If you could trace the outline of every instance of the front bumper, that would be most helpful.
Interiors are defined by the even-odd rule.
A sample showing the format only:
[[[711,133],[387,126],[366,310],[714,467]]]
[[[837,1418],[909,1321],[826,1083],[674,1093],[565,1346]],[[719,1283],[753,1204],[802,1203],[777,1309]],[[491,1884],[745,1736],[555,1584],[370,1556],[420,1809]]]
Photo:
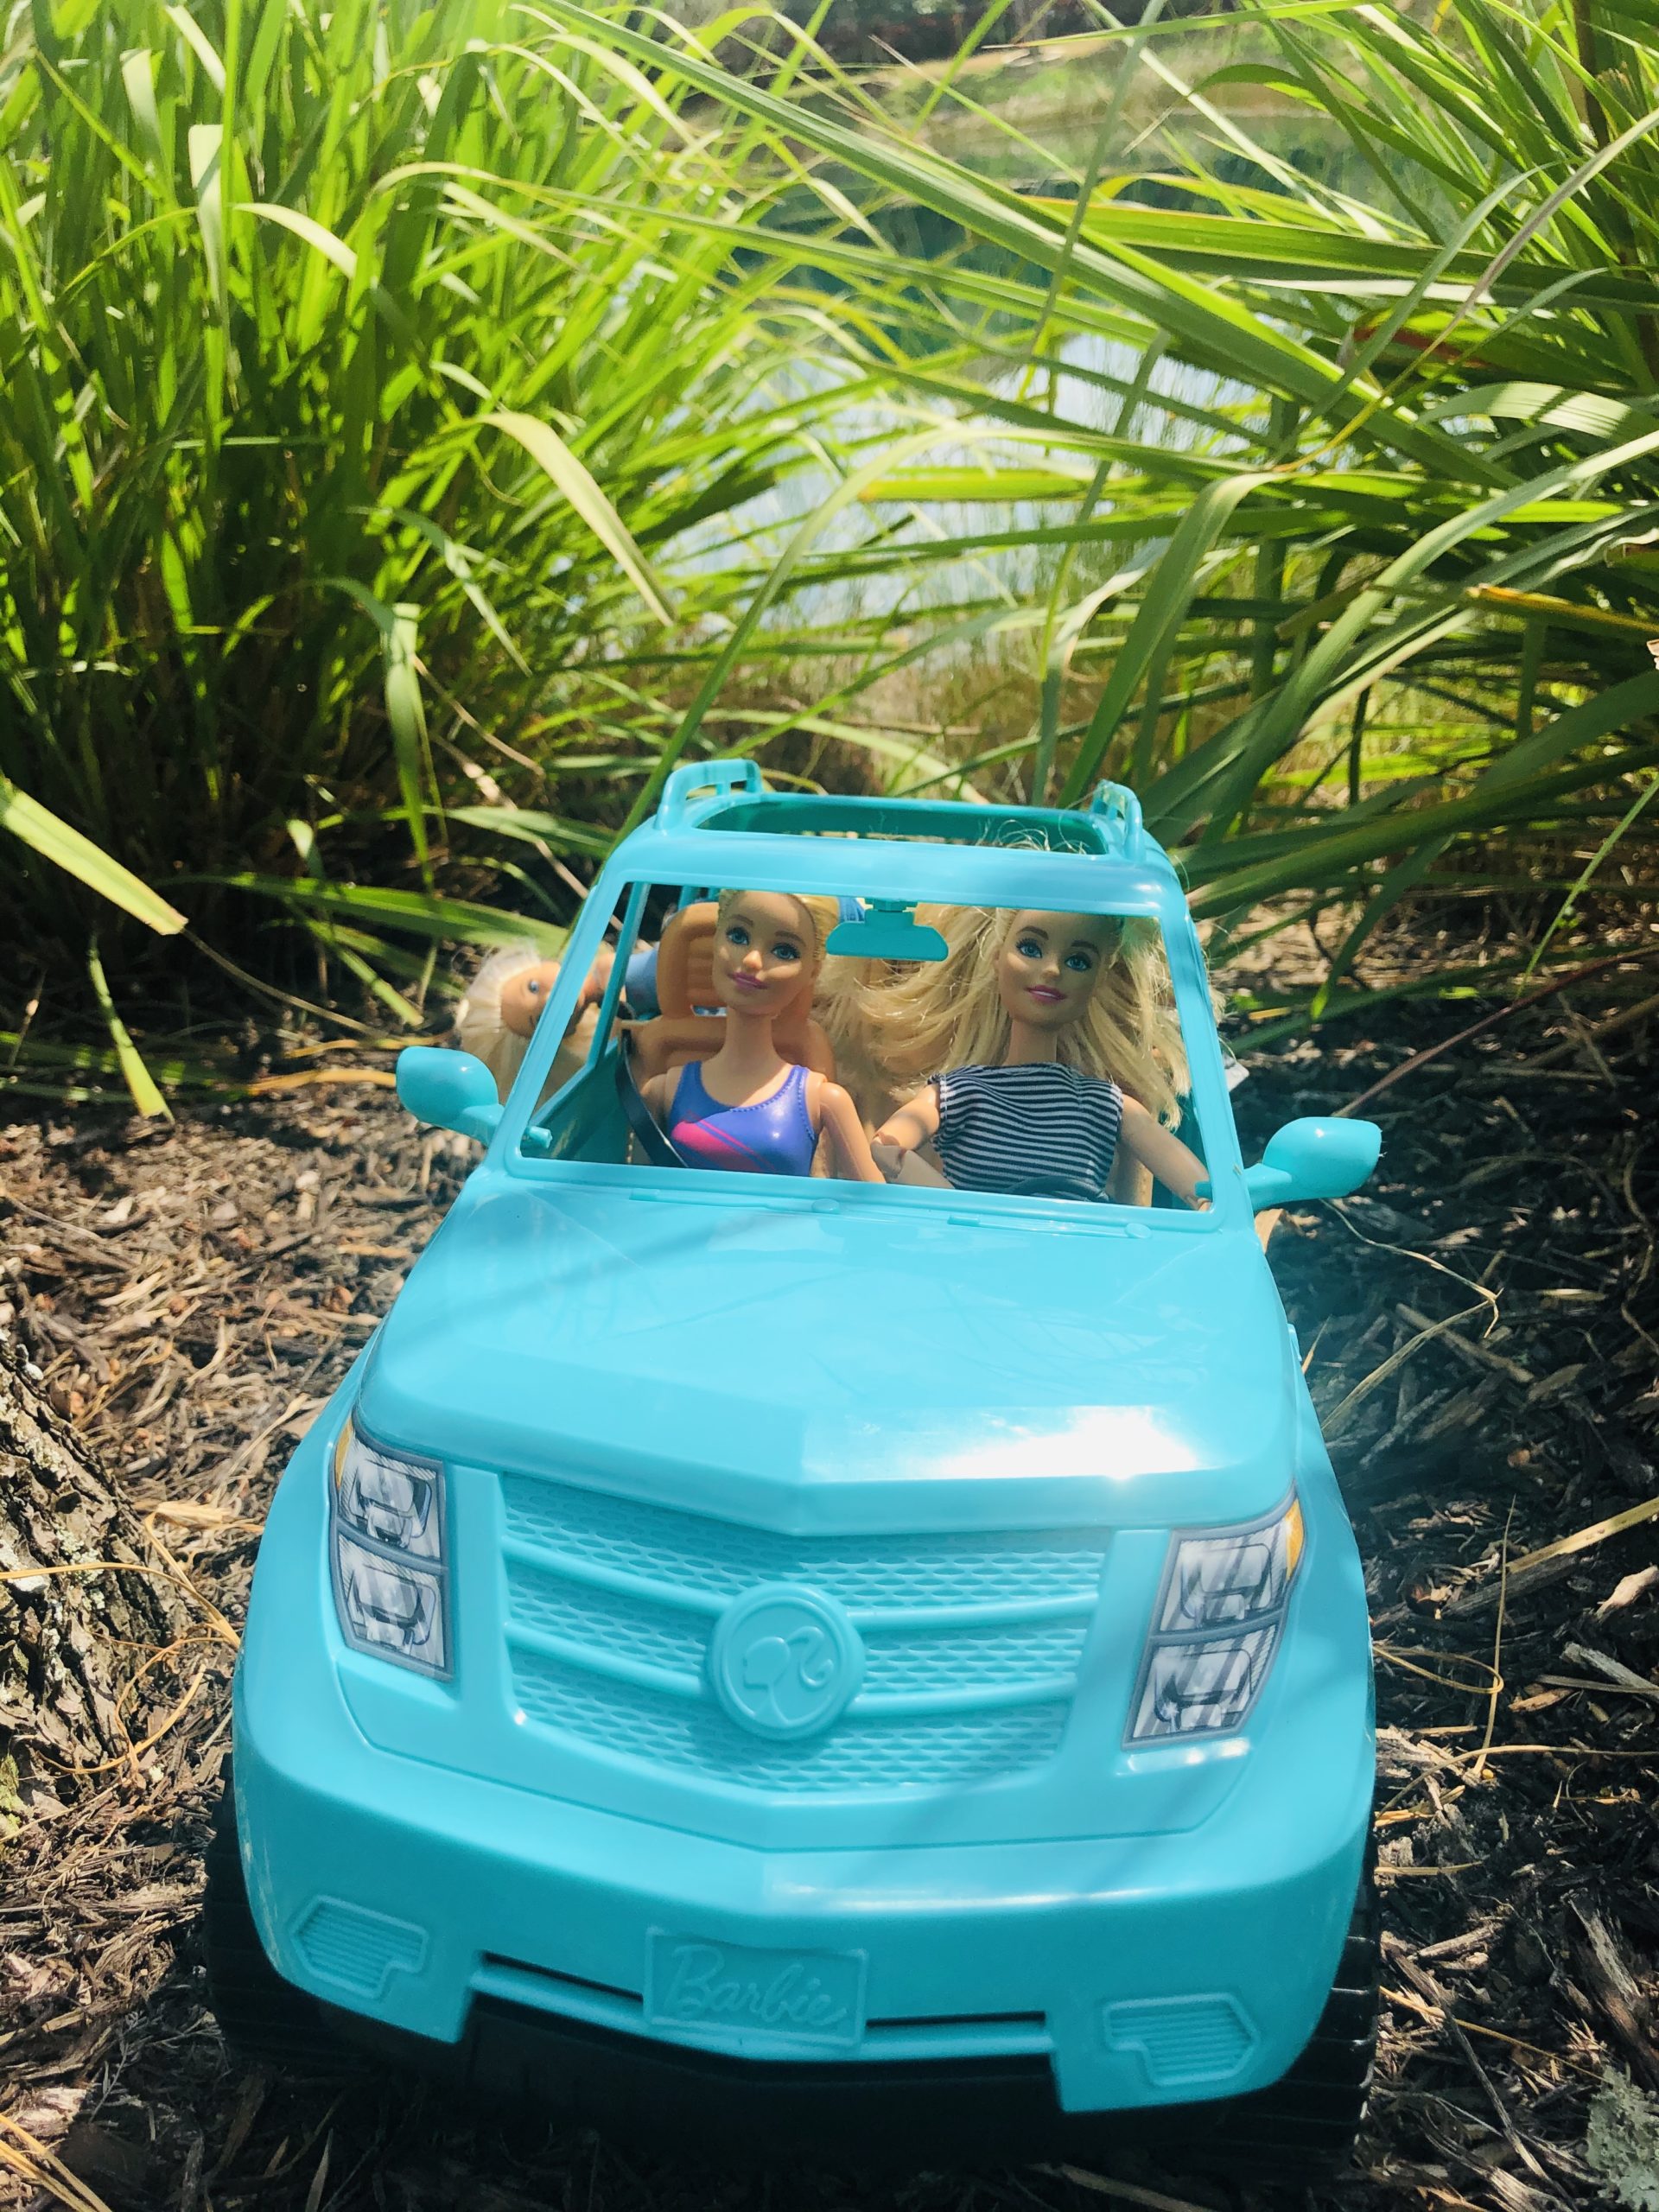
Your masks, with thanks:
[[[340,1681],[344,1654],[318,1565],[321,1477],[304,1446],[272,1507],[235,1687],[235,1767],[238,1827],[251,1904],[261,1942],[283,1978],[363,2022],[440,2045],[499,2049],[505,2021],[544,2020],[551,2048],[563,2033],[658,2049],[695,2085],[700,2062],[749,2061],[760,2076],[819,2088],[879,2068],[918,2088],[930,2073],[968,2071],[1078,2115],[1232,2097],[1278,2081],[1308,2044],[1330,1989],[1358,1885],[1370,1806],[1373,1758],[1363,1668],[1344,1647],[1326,1655],[1341,1696],[1285,1701],[1216,1815],[1184,1833],[876,1850],[766,1851],[677,1831],[454,1771],[369,1745],[352,1718]],[[410,1695],[442,1700],[443,1688],[410,1678]]]

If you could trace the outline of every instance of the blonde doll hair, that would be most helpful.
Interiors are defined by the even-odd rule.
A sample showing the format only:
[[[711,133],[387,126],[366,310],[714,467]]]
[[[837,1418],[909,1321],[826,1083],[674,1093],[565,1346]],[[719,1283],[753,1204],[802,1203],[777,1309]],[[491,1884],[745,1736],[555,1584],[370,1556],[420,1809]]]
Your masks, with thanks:
[[[499,1094],[504,1101],[531,1041],[508,1030],[501,1014],[501,992],[512,977],[538,963],[543,957],[533,943],[520,940],[492,951],[478,969],[456,1010],[455,1040],[461,1049],[482,1060],[495,1077]]]
[[[889,1079],[895,1103],[947,1068],[1001,1063],[1011,1039],[1011,1023],[1000,1001],[995,965],[1018,910],[968,906],[920,906],[916,916],[944,934],[949,950],[944,961],[924,963],[898,976],[841,987],[836,993],[837,1023],[861,1031],[866,1052]],[[1116,942],[1108,950],[1084,1018],[1058,1033],[1057,1058],[1085,1073],[1112,1080],[1166,1126],[1177,1124],[1187,1076],[1179,1027],[1156,925],[1128,918],[1114,918]]]
[[[482,1061],[495,1078],[499,1097],[505,1103],[532,1040],[508,1029],[501,1013],[501,995],[511,978],[541,963],[546,957],[532,942],[521,939],[490,952],[472,980],[456,1010],[454,1044]],[[582,1065],[597,1025],[597,1007],[586,1007],[557,1049],[541,1096],[545,1100]]]
[[[828,1039],[836,1060],[837,1080],[852,1096],[868,1135],[872,1134],[914,1085],[899,1086],[882,1062],[866,1014],[867,995],[888,987],[893,972],[889,963],[877,957],[847,956],[824,960],[816,979],[812,1012]]]

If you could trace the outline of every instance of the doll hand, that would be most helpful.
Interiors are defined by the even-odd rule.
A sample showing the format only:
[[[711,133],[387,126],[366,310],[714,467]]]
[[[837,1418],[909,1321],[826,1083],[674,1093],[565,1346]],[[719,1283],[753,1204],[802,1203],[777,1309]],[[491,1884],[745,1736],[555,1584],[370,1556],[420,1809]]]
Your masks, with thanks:
[[[872,1157],[886,1180],[890,1183],[898,1180],[905,1154],[904,1148],[895,1143],[878,1141],[872,1142]]]
[[[575,1010],[572,1017],[572,1025],[584,1010],[601,1001],[614,963],[614,950],[608,945],[602,945],[578,994]]]

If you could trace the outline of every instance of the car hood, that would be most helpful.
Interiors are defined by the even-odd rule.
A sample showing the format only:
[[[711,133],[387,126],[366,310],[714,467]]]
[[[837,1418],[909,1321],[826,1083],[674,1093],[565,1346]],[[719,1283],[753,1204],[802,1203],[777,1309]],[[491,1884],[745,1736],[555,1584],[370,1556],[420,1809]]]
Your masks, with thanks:
[[[1251,1234],[1131,1214],[967,1213],[792,1192],[776,1201],[665,1181],[546,1184],[481,1170],[419,1260],[367,1358],[358,1417],[380,1442],[467,1465],[550,1474],[795,1532],[1071,1525],[1147,1526],[1247,1519],[1272,1510],[1291,1481],[1297,1370],[1292,1341],[1259,1244]]]

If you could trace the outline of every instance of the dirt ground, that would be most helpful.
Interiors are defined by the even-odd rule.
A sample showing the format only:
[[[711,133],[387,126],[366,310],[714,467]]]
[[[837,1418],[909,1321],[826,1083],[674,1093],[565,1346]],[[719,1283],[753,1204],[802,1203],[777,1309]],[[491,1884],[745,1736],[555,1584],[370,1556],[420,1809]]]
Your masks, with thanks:
[[[1651,2024],[1659,1985],[1657,1519],[1617,1522],[1659,1497],[1659,1303],[1654,1274],[1656,1038],[1650,1024],[1595,1033],[1605,978],[1508,1019],[1399,1078],[1376,1098],[1384,1161],[1363,1198],[1286,1217],[1271,1250],[1366,1557],[1377,1649],[1387,2009],[1374,2104],[1354,2175],[1311,2201],[1374,2212],[1407,2203],[1518,2212],[1603,2201],[1586,2152],[1589,2105],[1609,2064],[1659,2090]],[[1109,2196],[1162,2211],[1297,2201],[1172,2173],[931,2172],[900,2184],[843,2174],[728,2175],[442,2107],[403,2084],[355,2089],[270,2078],[230,2060],[205,2005],[196,1922],[200,1860],[228,1728],[226,1653],[201,1643],[178,1661],[178,1717],[141,1763],[32,1805],[0,1852],[0,2202],[44,2202],[18,2174],[18,2126],[63,2162],[59,2191],[81,2212],[335,2212],[668,2208],[1081,2207]],[[54,1402],[97,1445],[206,1599],[239,1620],[264,1506],[287,1454],[384,1310],[459,1183],[463,1144],[417,1133],[384,1088],[338,1082],[161,1124],[47,1118],[0,1130],[0,1319],[45,1371]],[[1393,1006],[1328,1038],[1256,1056],[1237,1103],[1249,1156],[1281,1119],[1345,1104],[1486,1010]]]

